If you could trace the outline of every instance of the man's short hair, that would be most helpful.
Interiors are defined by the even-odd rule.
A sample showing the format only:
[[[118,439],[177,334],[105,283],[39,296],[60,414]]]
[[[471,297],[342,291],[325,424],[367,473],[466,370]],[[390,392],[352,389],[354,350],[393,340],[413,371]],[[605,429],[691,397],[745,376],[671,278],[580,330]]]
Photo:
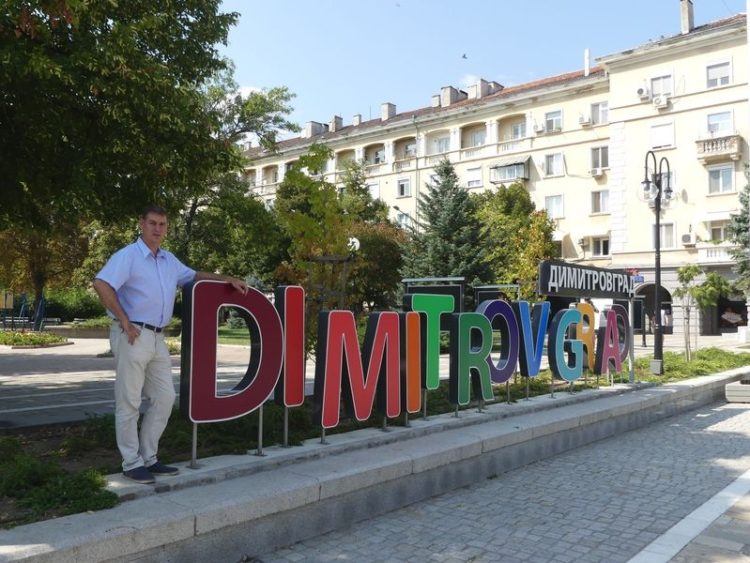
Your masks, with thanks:
[[[140,218],[145,219],[149,213],[153,214],[166,217],[168,212],[162,207],[154,204],[149,204],[144,207],[141,214]]]

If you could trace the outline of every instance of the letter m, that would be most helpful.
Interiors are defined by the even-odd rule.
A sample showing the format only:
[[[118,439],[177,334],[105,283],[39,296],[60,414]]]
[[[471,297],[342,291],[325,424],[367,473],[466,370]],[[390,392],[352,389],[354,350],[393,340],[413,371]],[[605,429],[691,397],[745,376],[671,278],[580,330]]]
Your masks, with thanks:
[[[389,417],[397,417],[400,412],[400,388],[399,317],[397,312],[374,313],[369,318],[365,336],[364,349],[360,352],[354,316],[350,311],[326,311],[320,313],[314,391],[314,422],[326,428],[332,428],[338,425],[342,392],[348,415],[362,422],[370,417],[376,395],[378,411]]]

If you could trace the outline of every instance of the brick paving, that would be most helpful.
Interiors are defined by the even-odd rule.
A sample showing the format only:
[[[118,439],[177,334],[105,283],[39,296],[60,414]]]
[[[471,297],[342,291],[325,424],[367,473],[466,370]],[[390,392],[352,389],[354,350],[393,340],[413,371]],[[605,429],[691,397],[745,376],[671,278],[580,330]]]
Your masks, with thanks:
[[[256,558],[263,563],[301,561],[348,561],[369,562],[418,561],[460,562],[626,562],[750,468],[750,405],[716,404],[670,418],[651,426],[581,448],[405,508]],[[680,562],[717,561],[750,561],[748,531],[750,502],[747,495],[713,525],[725,527],[725,533],[709,528],[673,559]],[[733,540],[726,538],[728,531],[737,535]]]

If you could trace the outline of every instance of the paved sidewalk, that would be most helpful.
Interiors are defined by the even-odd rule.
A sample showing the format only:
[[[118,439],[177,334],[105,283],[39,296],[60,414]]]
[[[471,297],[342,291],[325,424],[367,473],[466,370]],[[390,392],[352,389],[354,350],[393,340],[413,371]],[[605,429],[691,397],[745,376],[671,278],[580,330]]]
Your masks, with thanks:
[[[635,555],[648,562],[750,561],[750,405],[717,404],[661,421],[651,426],[549,458],[492,479],[411,506],[355,526],[260,557],[261,561],[326,561],[347,559],[362,561],[625,561]],[[69,417],[97,407],[96,401],[111,401],[113,379],[112,358],[96,358],[108,349],[107,341],[76,341],[73,346],[36,350],[13,350],[0,346],[0,426],[11,417],[21,416],[30,423],[51,419],[52,406],[66,397],[75,397],[74,405],[58,411]],[[227,385],[243,373],[249,352],[242,347],[222,347],[221,366]],[[713,346],[736,350],[745,345],[727,337],[700,337],[698,347]],[[667,336],[665,350],[682,350],[682,338]],[[179,358],[175,358],[175,377],[178,382]],[[652,351],[642,349],[636,341],[638,355]]]
[[[750,422],[750,405],[714,404],[636,430],[559,455],[364,522],[257,557],[253,561],[268,563],[349,561],[378,562],[434,561],[449,562],[629,562],[665,562],[750,561]],[[739,480],[746,492],[733,507],[701,533],[709,522],[689,520],[694,509],[715,503],[715,495]],[[685,545],[687,534],[698,535],[677,556],[667,548]],[[670,528],[687,521],[691,524],[675,535]],[[648,548],[653,540],[661,549]]]

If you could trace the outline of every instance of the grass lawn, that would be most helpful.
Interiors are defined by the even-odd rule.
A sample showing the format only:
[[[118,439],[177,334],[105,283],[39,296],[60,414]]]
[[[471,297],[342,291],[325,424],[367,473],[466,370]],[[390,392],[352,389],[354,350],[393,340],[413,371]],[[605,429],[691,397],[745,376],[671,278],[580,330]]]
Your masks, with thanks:
[[[224,325],[218,328],[218,342],[221,344],[245,345],[250,346],[250,336],[247,328],[234,329]]]

